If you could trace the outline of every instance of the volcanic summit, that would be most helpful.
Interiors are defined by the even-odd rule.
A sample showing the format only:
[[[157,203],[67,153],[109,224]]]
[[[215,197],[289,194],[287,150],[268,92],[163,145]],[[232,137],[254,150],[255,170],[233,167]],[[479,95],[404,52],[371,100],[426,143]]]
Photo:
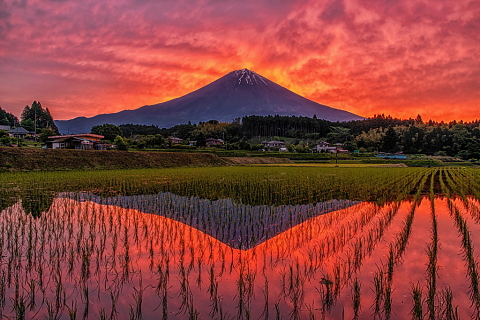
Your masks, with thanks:
[[[91,127],[107,123],[118,125],[128,123],[150,125],[156,125],[160,127],[169,127],[190,121],[194,123],[203,122],[211,120],[226,121],[231,121],[235,118],[252,115],[264,116],[268,115],[301,116],[313,117],[315,115],[320,119],[324,119],[332,121],[341,121],[360,120],[364,118],[346,111],[329,107],[312,101],[301,96],[248,69],[244,69],[231,72],[211,83],[197,90],[175,99],[165,102],[153,105],[144,106],[134,110],[126,110],[116,113],[96,115],[90,118],[80,117],[69,120],[55,121],[61,132],[79,133],[84,132],[90,132]]]

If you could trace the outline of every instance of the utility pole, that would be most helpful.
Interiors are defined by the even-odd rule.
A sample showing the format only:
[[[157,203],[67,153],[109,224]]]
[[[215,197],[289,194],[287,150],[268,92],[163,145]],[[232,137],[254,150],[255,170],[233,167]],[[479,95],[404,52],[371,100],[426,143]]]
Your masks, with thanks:
[[[36,108],[34,111],[34,139],[36,142],[36,132],[37,134],[36,123],[37,119],[36,112]]]

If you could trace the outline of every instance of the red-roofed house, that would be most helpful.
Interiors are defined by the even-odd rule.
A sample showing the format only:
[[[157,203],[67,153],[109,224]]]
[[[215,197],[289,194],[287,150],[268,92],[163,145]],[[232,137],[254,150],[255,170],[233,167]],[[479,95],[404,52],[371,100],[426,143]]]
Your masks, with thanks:
[[[93,150],[106,150],[106,145],[101,140],[105,136],[88,133],[83,134],[76,134],[53,136],[49,136],[46,144],[47,148],[58,149],[70,149]]]

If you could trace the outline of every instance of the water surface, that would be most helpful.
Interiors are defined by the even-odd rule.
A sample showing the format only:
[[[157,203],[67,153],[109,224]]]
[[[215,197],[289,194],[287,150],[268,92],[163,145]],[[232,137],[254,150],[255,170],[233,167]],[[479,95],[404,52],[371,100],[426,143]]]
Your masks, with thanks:
[[[2,317],[23,316],[33,319],[67,319],[71,318],[108,319],[250,319],[323,319],[366,319],[379,318],[403,319],[412,317],[416,301],[423,315],[441,318],[453,310],[463,319],[478,315],[480,304],[478,292],[477,251],[480,239],[480,203],[475,199],[423,198],[416,202],[412,200],[379,205],[369,202],[337,200],[305,205],[261,206],[246,205],[229,199],[210,200],[165,193],[139,196],[102,198],[88,193],[61,193],[53,201],[52,205],[37,217],[25,212],[24,204],[20,201],[1,212],[0,227],[0,304]],[[415,286],[421,297],[414,300]]]

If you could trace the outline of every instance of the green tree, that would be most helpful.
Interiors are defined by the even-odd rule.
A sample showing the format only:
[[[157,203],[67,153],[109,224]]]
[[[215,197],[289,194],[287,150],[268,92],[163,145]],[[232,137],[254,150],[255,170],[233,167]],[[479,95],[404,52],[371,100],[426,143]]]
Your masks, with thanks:
[[[424,142],[425,133],[425,129],[421,126],[410,126],[404,133],[402,138],[403,150],[406,153],[419,153],[423,151],[422,146]],[[418,119],[415,121],[419,121]]]
[[[343,144],[343,148],[351,152],[353,152],[353,151],[358,149],[358,147],[356,143],[352,141],[347,141]]]
[[[248,141],[244,140],[241,140],[237,142],[238,148],[242,150],[251,150],[251,145]]]
[[[56,135],[56,132],[51,128],[43,128],[40,135],[40,140],[41,142],[46,143],[48,141],[48,137]]]
[[[109,124],[105,123],[107,124],[98,125],[91,128],[91,133],[94,134],[103,135],[106,140],[113,141],[115,140],[117,136],[118,136],[122,137],[123,133],[120,127],[117,126],[113,124]]]
[[[117,149],[117,150],[121,150],[126,151],[128,150],[128,145],[124,138],[119,135],[114,139],[114,144],[116,145]]]
[[[165,146],[166,142],[165,138],[160,134],[155,134],[157,135],[151,135],[147,136],[147,142],[146,140],[147,147],[156,148],[162,148]]]
[[[12,114],[7,112],[3,109],[0,106],[0,125],[4,125],[13,127],[17,125],[19,122],[18,118]]]
[[[21,121],[21,126],[28,131],[33,132],[35,129],[35,125],[33,120],[29,118],[26,119]]]
[[[311,149],[302,141],[294,147],[294,151],[298,152],[299,153],[307,153],[311,152]]]
[[[250,149],[253,151],[256,151],[264,149],[264,146],[261,144],[252,144]],[[287,149],[289,145],[290,146],[288,143],[287,145]]]
[[[34,101],[31,107],[27,106],[24,109],[21,115],[21,123],[24,128],[30,131],[35,131],[36,129],[38,133],[42,128],[50,128],[57,134],[59,133],[58,129],[54,122],[53,118],[48,108],[44,109],[40,102]],[[33,128],[30,130],[23,126],[27,123],[26,125],[30,125],[30,122],[25,122],[30,119],[33,123]]]
[[[195,140],[197,141],[196,146],[199,147],[205,147],[206,145],[206,139],[205,135],[201,132],[200,132],[196,135]]]
[[[0,131],[0,145],[5,145],[7,146],[11,144],[12,142],[12,138],[10,138],[7,131],[1,130]]]
[[[351,136],[350,133],[350,129],[342,127],[330,127],[331,131],[327,135],[329,142],[334,143],[343,143],[346,141],[350,140]]]
[[[394,152],[398,151],[398,136],[394,128],[393,127],[389,127],[386,131],[384,136],[382,140],[382,150],[386,152]]]

